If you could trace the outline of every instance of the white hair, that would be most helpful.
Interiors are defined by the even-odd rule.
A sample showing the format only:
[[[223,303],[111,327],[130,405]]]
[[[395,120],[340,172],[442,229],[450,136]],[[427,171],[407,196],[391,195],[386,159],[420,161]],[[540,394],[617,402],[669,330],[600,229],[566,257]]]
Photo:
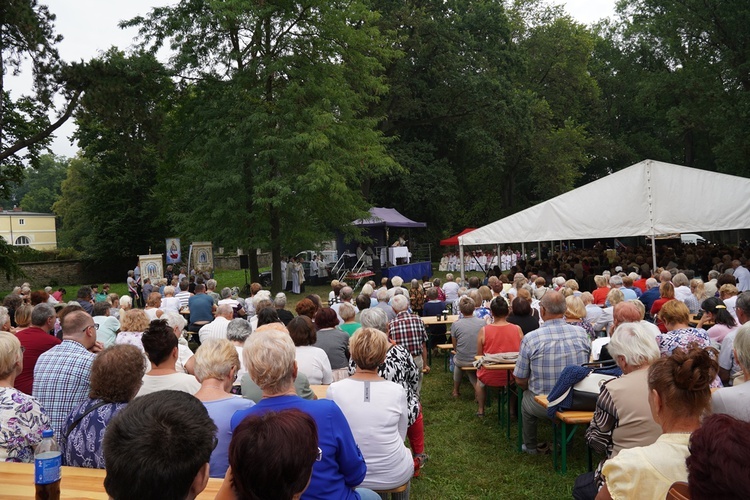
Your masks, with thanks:
[[[394,287],[401,287],[401,286],[403,283],[403,279],[399,276],[394,276],[391,280],[392,283]]]
[[[404,295],[394,295],[391,305],[395,312],[401,312],[407,310],[409,305],[409,299]]]
[[[623,323],[617,327],[611,338],[607,348],[614,360],[619,356],[623,356],[628,364],[632,366],[641,366],[652,363],[660,358],[660,351],[655,339],[654,334],[639,323]]]

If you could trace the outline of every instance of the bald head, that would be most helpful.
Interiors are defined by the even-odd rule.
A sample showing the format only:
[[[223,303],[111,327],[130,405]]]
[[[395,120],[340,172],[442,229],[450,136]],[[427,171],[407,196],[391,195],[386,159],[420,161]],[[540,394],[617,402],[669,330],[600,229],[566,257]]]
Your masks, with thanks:
[[[228,304],[223,304],[217,307],[217,316],[221,316],[225,318],[230,320],[233,319],[233,314],[234,312],[232,306]]]

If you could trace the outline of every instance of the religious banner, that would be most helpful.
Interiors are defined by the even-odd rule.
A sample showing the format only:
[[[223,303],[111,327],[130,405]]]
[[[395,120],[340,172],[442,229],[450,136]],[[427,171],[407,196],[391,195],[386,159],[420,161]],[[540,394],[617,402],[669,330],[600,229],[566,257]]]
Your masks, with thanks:
[[[181,262],[181,246],[179,238],[166,238],[166,264],[175,264]]]
[[[141,272],[141,279],[149,278],[153,284],[155,279],[160,279],[164,276],[163,254],[154,254],[150,255],[139,255],[139,264]]]
[[[190,269],[195,270],[196,274],[212,275],[214,267],[213,256],[212,242],[194,242],[191,246],[189,263]]]

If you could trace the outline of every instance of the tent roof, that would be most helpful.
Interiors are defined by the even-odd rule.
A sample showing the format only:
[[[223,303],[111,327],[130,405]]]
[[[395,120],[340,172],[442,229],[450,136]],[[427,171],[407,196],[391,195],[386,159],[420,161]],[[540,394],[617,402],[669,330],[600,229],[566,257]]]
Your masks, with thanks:
[[[460,245],[475,245],[579,239],[603,238],[750,228],[750,179],[649,160],[645,160],[634,165],[517,213],[484,226],[459,238]]]
[[[441,246],[454,246],[459,245],[458,237],[466,234],[470,232],[475,230],[475,228],[465,228],[464,230],[457,234],[445,239],[441,240],[440,243]]]
[[[426,223],[420,222],[416,222],[400,214],[396,209],[379,207],[373,207],[369,209],[370,217],[366,219],[360,219],[352,222],[353,225],[368,227],[384,226],[393,227],[418,228],[422,228],[426,227]]]

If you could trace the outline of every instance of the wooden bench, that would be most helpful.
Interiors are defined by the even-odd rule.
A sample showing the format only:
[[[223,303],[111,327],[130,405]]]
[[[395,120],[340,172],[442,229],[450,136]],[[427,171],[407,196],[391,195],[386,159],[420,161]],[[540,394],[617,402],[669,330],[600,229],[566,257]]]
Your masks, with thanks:
[[[397,499],[399,496],[399,494],[404,493],[408,488],[409,482],[395,488],[390,489],[386,490],[373,490],[379,495],[381,495],[381,497],[389,495],[395,496]]]
[[[553,432],[554,436],[553,453],[553,466],[557,471],[557,443],[559,438],[561,445],[561,468],[560,473],[567,474],[567,445],[572,439],[579,425],[584,425],[588,426],[593,418],[594,411],[559,411],[555,413],[556,420],[560,421],[560,433],[557,432],[558,424],[553,420]],[[539,395],[535,397],[535,401],[545,408],[548,408],[548,400],[546,395]],[[588,471],[592,471],[592,462],[591,449],[587,446]],[[567,426],[572,426],[569,433]]]
[[[452,351],[453,347],[453,344],[449,344],[445,343],[447,344],[437,344],[436,347],[438,350],[445,351]],[[444,368],[447,373],[448,370],[448,361],[449,357],[447,354],[444,359]],[[430,355],[431,357],[431,352]]]

